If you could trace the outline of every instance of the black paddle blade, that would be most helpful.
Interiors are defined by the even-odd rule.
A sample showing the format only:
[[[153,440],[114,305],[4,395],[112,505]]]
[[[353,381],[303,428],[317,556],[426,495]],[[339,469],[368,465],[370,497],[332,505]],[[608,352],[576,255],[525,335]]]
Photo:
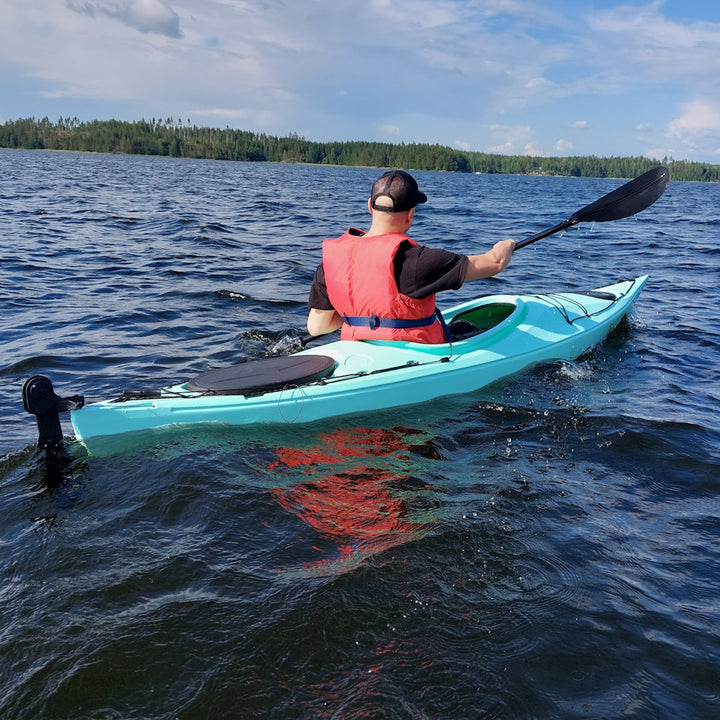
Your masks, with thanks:
[[[580,222],[604,222],[620,219],[634,215],[652,205],[665,191],[669,178],[669,171],[664,167],[660,166],[647,172],[581,209],[569,219],[575,223]]]
[[[658,166],[604,196],[579,210],[569,218],[548,229],[535,234],[516,243],[515,250],[535,242],[550,235],[567,229],[581,222],[605,222],[624,218],[634,215],[652,205],[665,191],[669,178],[669,172],[666,167]]]

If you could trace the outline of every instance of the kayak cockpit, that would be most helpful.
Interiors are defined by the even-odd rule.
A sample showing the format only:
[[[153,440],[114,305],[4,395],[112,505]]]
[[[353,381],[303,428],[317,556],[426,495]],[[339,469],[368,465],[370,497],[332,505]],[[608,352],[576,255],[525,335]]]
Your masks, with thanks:
[[[476,349],[497,333],[518,325],[524,313],[524,300],[517,296],[494,296],[494,297],[470,301],[457,306],[442,314],[452,336],[452,343],[458,343],[454,350],[462,352]],[[427,355],[443,355],[449,353],[449,343],[429,344],[402,341],[380,340],[362,340],[363,343],[409,350]]]
[[[517,303],[494,302],[479,305],[461,312],[454,315],[448,325],[455,341],[467,339],[486,332],[496,327],[508,319],[517,310]]]

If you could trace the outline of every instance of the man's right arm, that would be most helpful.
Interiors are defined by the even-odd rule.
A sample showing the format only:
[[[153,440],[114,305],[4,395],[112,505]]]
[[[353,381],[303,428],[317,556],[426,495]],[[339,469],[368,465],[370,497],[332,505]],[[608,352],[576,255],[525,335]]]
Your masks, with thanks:
[[[510,262],[515,246],[515,241],[511,239],[507,239],[496,243],[490,251],[480,255],[471,255],[467,257],[469,261],[465,277],[465,282],[490,277],[499,273],[507,267]]]

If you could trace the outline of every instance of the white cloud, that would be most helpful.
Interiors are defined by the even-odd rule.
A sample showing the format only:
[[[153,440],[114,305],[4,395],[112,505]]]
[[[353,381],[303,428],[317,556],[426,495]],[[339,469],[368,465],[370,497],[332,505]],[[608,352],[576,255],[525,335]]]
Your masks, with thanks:
[[[500,141],[489,147],[487,152],[505,154],[519,154],[538,155],[542,153],[535,150],[532,145],[532,139],[535,133],[532,127],[527,125],[517,126],[510,126],[495,124],[490,127],[490,133]]]
[[[668,123],[665,132],[665,144],[649,148],[645,154],[649,157],[656,159],[673,158],[677,160],[706,161],[709,156],[720,156],[720,102],[704,99],[698,99],[683,105],[681,114]]]
[[[120,119],[137,119],[156,115],[189,117],[189,107],[208,108],[204,118],[220,117],[212,110],[222,108],[226,117],[248,118],[244,124],[270,132],[280,130],[299,104],[293,72],[302,73],[300,61],[283,71],[277,57],[283,53],[296,57],[303,43],[293,45],[291,32],[273,31],[274,19],[243,7],[209,0],[202,15],[193,15],[183,6],[189,0],[172,0],[179,13],[157,0],[112,2],[108,0],[72,0],[74,5],[47,0],[5,0],[11,9],[0,21],[0,61],[7,56],[26,76],[39,80],[40,92],[46,100],[62,98],[65,106],[91,100],[101,109],[105,102],[126,110]],[[171,36],[181,25],[183,29],[182,37]],[[74,109],[57,114],[80,114]],[[108,117],[100,112],[89,117]],[[56,113],[42,110],[39,115]]]
[[[541,77],[533,77],[525,82],[524,86],[527,90],[534,91],[541,91],[553,88],[554,84],[549,81],[545,78]]]
[[[370,7],[377,16],[379,21],[401,25],[406,24],[418,25],[424,28],[435,28],[457,22],[459,8],[455,2],[444,0],[372,0]]]
[[[546,157],[550,154],[541,149],[537,148],[534,143],[527,143],[524,147],[522,153],[523,155],[535,157]]]
[[[675,137],[682,138],[695,133],[712,132],[720,132],[720,103],[701,99],[689,103],[684,106],[682,115],[671,122],[668,128],[668,135]]]
[[[161,0],[67,0],[67,5],[71,10],[94,17],[96,13],[101,14],[120,21],[133,28],[145,33],[155,33],[174,38],[181,38],[182,34],[180,30],[179,15]]]
[[[720,70],[720,23],[701,21],[687,21],[682,23],[668,19],[662,14],[663,0],[656,0],[645,6],[617,6],[588,15],[588,23],[592,38],[593,60],[613,70],[612,82],[623,87],[636,83],[638,79],[653,82],[678,82],[697,88],[717,88],[717,75]]]
[[[576,129],[586,129],[590,127],[590,125],[588,121],[584,120],[577,120],[572,123],[572,127]]]
[[[668,150],[664,155],[672,156],[678,159],[696,159],[703,154],[708,152],[715,155],[720,154],[720,102],[703,99],[698,99],[684,105],[680,116],[672,120],[667,127],[666,134],[669,143]]]
[[[401,130],[399,126],[390,124],[382,124],[380,127],[381,132],[386,135],[397,136],[400,134]]]
[[[569,154],[573,147],[573,143],[567,140],[563,139],[558,139],[554,145],[554,149],[558,154],[563,155]]]

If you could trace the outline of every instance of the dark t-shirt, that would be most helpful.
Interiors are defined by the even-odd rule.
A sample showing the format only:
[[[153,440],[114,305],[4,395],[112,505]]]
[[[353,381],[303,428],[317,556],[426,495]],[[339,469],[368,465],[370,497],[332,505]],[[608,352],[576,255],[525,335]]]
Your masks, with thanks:
[[[458,289],[463,285],[468,263],[467,256],[419,245],[415,247],[408,242],[403,242],[398,249],[394,259],[395,280],[400,293],[415,299],[421,299],[441,291]],[[321,263],[316,271],[309,295],[308,307],[320,310],[330,310],[334,309],[328,298],[323,267]]]

